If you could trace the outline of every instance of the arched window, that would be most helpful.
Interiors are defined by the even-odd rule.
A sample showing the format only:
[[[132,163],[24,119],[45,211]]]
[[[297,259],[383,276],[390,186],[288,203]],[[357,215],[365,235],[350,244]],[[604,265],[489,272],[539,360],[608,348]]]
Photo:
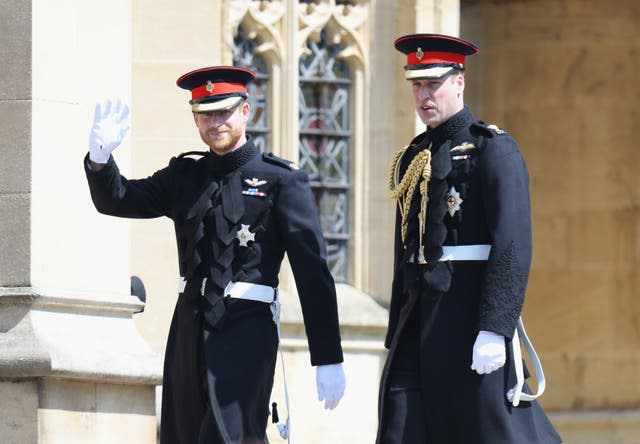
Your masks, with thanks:
[[[342,49],[339,45],[329,43],[326,32],[322,31],[318,42],[308,42],[308,55],[302,57],[299,62],[299,164],[309,173],[310,182],[318,207],[322,230],[327,243],[328,261],[331,272],[337,282],[347,282],[349,278],[349,265],[348,244],[350,237],[349,221],[350,211],[350,147],[351,143],[350,102],[351,79],[348,64],[336,57]]]
[[[249,39],[242,25],[240,25],[237,30],[236,38],[234,38],[232,52],[234,66],[242,67],[250,70],[256,74],[256,79],[248,85],[248,90],[249,96],[248,101],[251,107],[251,119],[248,123],[247,128],[247,134],[253,138],[255,146],[262,152],[269,151],[269,142],[270,126],[268,115],[269,106],[268,101],[269,75],[266,62],[260,55],[255,54],[257,43],[255,40]]]
[[[367,285],[372,260],[369,254],[370,212],[369,186],[371,162],[363,161],[369,138],[369,96],[367,92],[370,86],[368,36],[370,0],[229,0],[229,48],[233,47],[232,55],[234,65],[251,67],[259,76],[255,84],[259,91],[252,93],[252,101],[261,98],[261,102],[254,106],[257,121],[248,130],[255,138],[263,137],[265,141],[261,146],[277,155],[298,163],[309,175],[327,248],[329,266],[335,280],[361,289]]]

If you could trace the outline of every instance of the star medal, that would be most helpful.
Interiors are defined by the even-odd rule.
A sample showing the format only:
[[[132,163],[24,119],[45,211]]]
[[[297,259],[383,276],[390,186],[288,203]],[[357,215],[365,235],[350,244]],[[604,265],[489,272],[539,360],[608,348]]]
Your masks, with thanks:
[[[249,232],[249,225],[241,224],[241,229],[237,231],[236,237],[239,241],[239,245],[247,248],[249,240],[255,242],[255,233]]]
[[[448,209],[448,212],[452,218],[455,213],[461,209],[461,204],[463,201],[460,196],[459,191],[458,193],[453,185],[448,192],[446,201]]]

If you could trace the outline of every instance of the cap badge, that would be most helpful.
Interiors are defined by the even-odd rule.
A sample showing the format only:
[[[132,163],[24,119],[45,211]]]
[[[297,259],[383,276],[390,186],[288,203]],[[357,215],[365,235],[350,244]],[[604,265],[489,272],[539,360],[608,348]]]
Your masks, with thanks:
[[[421,47],[418,47],[416,53],[416,57],[418,60],[422,60],[423,56],[424,58],[424,53]]]
[[[461,204],[463,201],[460,196],[459,191],[458,193],[453,185],[448,192],[446,201],[448,209],[448,212],[452,218],[455,213],[461,209]]]
[[[249,229],[249,225],[241,224],[241,229],[237,231],[236,237],[239,241],[239,245],[242,246],[247,247],[249,241],[254,241],[255,243],[255,233],[250,232]]]
[[[245,179],[245,183],[252,187],[258,187],[267,183],[267,181],[265,180],[261,180],[255,177],[251,179]]]
[[[215,88],[215,86],[212,81],[208,80],[205,88],[208,92],[212,92]]]

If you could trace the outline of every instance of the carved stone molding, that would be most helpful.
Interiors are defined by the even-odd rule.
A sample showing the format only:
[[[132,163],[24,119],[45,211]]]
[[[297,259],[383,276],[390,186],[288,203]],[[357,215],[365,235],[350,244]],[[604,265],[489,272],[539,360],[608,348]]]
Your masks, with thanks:
[[[256,54],[263,56],[271,60],[283,60],[285,46],[282,37],[285,33],[283,19],[286,9],[285,2],[278,0],[274,1],[258,0],[238,0],[229,2],[229,30],[223,35],[228,36],[225,45],[230,49],[239,26],[244,25],[248,38],[260,42],[256,48]]]
[[[364,35],[366,21],[369,15],[369,1],[356,1],[349,5],[337,4],[335,0],[318,0],[310,3],[295,3],[297,12],[297,26],[296,33],[297,51],[292,56],[297,59],[308,54],[307,41],[319,41],[321,31],[325,31],[333,44],[340,44],[344,48],[338,56],[345,59],[352,59],[361,66],[365,65],[367,58],[367,44]],[[224,32],[226,48],[231,48],[238,26],[243,25],[250,39],[256,39],[259,43],[255,54],[282,61],[285,57],[285,46],[284,39],[287,34],[284,17],[290,0],[236,0],[228,2],[228,32]]]
[[[369,6],[368,1],[358,1],[351,5],[336,4],[336,0],[319,0],[313,3],[301,4],[298,9],[298,24],[297,39],[299,43],[297,57],[308,55],[307,40],[319,42],[321,32],[325,30],[332,44],[340,44],[343,48],[338,57],[357,62],[361,67],[366,64],[368,51],[366,41],[364,37],[364,28],[369,12]]]

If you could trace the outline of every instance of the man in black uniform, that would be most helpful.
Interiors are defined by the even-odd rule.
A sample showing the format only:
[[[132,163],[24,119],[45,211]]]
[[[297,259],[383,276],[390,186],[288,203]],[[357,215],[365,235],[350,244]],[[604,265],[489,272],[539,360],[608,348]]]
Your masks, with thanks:
[[[523,303],[531,258],[531,228],[527,170],[517,144],[504,130],[475,119],[463,102],[465,56],[477,53],[477,46],[458,38],[432,34],[416,34],[397,38],[394,46],[408,57],[404,76],[410,81],[415,110],[427,128],[394,156],[390,173],[390,192],[398,202],[395,236],[394,275],[386,346],[389,352],[381,380],[377,444],[493,444],[560,443],[560,438],[525,384],[523,394],[506,396],[517,381],[521,358],[510,351]]]
[[[237,67],[210,67],[189,72],[178,79],[177,86],[191,91],[191,105],[195,123],[209,151],[185,153],[171,159],[168,166],[145,179],[129,180],[122,176],[110,153],[120,144],[128,129],[128,107],[120,102],[97,107],[84,164],[93,202],[100,213],[122,217],[138,218],[169,217],[174,221],[182,284],[171,325],[165,356],[161,428],[161,443],[166,444],[224,443],[243,444],[266,443],[266,428],[279,336],[278,273],[286,251],[294,274],[304,318],[312,365],[317,366],[316,379],[319,399],[325,401],[325,408],[334,408],[342,397],[345,387],[334,281],[327,267],[325,246],[306,174],[293,163],[269,154],[260,154],[244,131],[250,114],[246,84],[254,78],[253,72]]]

